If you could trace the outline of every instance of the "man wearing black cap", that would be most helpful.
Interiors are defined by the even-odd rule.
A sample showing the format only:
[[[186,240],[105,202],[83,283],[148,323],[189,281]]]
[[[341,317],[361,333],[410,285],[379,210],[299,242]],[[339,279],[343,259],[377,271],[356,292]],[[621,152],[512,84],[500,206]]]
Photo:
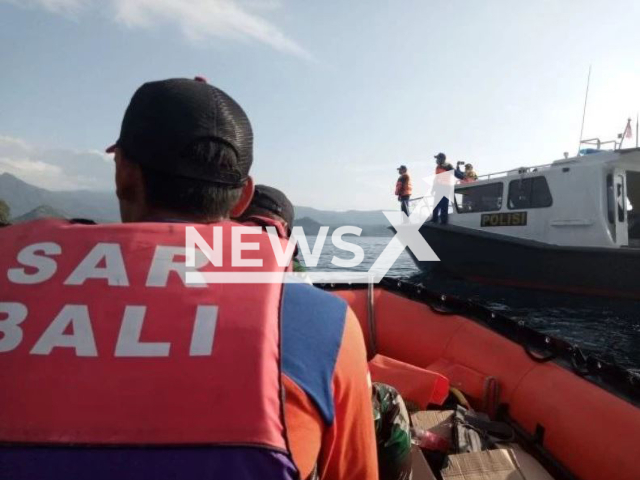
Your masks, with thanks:
[[[217,221],[243,211],[252,199],[253,181],[248,175],[252,162],[252,133],[249,121],[239,105],[222,91],[201,80],[172,79],[164,81],[145,83],[134,95],[123,119],[120,137],[106,152],[115,154],[116,170],[116,184],[122,220],[126,222],[169,218],[178,213],[183,220]]]
[[[411,180],[405,165],[401,165],[397,170],[400,175],[396,183],[395,194],[398,198],[401,204],[401,210],[408,218],[409,214],[409,203],[412,191],[412,187]],[[405,217],[403,217],[403,221],[406,221]]]
[[[435,207],[432,215],[431,222],[436,223],[447,224],[448,220],[449,198],[443,196]],[[436,175],[452,171],[457,178],[462,179],[464,178],[464,174],[458,170],[454,169],[452,165],[446,161],[446,155],[443,153],[439,153],[433,157],[436,159],[436,167],[435,171]],[[447,184],[447,180],[443,180],[436,177],[436,182]]]
[[[0,451],[0,462],[15,480],[38,478],[196,478],[281,479],[308,478],[318,471],[320,478],[368,480],[377,479],[376,448],[365,345],[357,318],[342,299],[305,284],[190,284],[185,259],[185,236],[190,229],[198,232],[222,256],[222,267],[209,258],[195,269],[223,268],[232,263],[234,244],[216,243],[216,228],[224,241],[245,228],[229,219],[239,217],[252,201],[254,186],[249,173],[253,158],[253,133],[245,111],[229,96],[200,78],[147,82],[136,91],[125,113],[118,141],[106,151],[114,153],[116,190],[123,224],[87,225],[49,219],[0,229],[0,299],[9,298],[19,308],[6,313],[0,301],[0,316],[13,327],[9,355],[3,354],[0,381],[9,389],[9,378],[22,378],[0,400],[0,443],[20,445]],[[270,268],[276,263],[270,252],[259,250],[260,261]],[[270,238],[258,232],[255,245],[273,245]]]
[[[254,187],[249,171],[252,161],[252,131],[249,121],[241,107],[225,93],[201,80],[176,79],[144,84],[136,93],[124,116],[120,138],[111,149],[116,155],[116,185],[123,221],[182,221],[206,223],[239,217],[251,203]],[[360,472],[348,478],[373,480],[377,472],[375,438],[371,416],[371,400],[367,380],[366,354],[358,321],[348,307],[339,314],[338,322],[332,323],[331,314],[323,315],[320,308],[311,314],[306,306],[311,301],[315,309],[335,298],[307,285],[286,284],[283,293],[282,346],[283,382],[286,392],[285,414],[295,463],[304,478],[316,467],[330,478],[343,478],[342,472]],[[258,202],[274,204],[290,229],[293,219],[293,208],[282,207],[282,196],[275,195],[274,189],[260,188]],[[325,391],[338,388],[333,398],[345,397],[340,407],[326,404]],[[305,379],[307,375],[314,376],[316,372],[331,380],[331,385],[314,385]],[[325,355],[323,337],[328,345],[343,332],[339,350]],[[319,403],[322,422],[317,425],[318,411],[309,405]],[[310,438],[309,431],[319,431],[319,438]],[[345,376],[358,376],[345,382]],[[308,293],[313,299],[304,300]]]

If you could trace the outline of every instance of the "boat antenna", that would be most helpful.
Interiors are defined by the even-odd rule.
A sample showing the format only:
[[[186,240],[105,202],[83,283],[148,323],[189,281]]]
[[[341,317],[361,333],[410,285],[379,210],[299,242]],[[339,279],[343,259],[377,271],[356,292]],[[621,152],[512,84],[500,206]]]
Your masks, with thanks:
[[[638,134],[639,128],[639,115],[637,112],[636,125],[636,148],[638,148],[639,144]]]
[[[589,89],[591,70],[591,64],[589,67],[587,83],[583,113],[581,128],[580,135],[580,139],[579,143],[577,156],[581,155],[580,154],[580,148],[582,144],[583,134],[586,112]]]

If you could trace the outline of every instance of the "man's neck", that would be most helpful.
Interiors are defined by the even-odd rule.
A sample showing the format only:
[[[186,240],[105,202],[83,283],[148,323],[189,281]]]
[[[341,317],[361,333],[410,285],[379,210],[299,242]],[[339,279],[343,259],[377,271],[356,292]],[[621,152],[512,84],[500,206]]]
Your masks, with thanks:
[[[229,217],[212,217],[204,215],[198,215],[161,209],[153,209],[140,216],[141,217],[135,221],[142,222],[165,222],[188,223],[200,223],[205,224],[223,222],[221,221],[229,220]]]

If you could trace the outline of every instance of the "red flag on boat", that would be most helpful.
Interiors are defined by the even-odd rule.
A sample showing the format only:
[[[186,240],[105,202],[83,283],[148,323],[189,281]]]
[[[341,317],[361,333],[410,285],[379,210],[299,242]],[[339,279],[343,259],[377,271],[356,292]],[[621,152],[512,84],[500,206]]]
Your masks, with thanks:
[[[624,136],[624,137],[628,138],[632,138],[633,136],[631,125],[631,120],[629,120],[625,129]]]

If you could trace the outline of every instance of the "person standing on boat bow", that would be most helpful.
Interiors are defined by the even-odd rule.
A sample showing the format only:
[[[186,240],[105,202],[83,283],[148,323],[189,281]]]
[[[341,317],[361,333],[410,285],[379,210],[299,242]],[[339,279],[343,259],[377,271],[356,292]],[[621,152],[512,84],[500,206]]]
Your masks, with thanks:
[[[449,197],[443,196],[435,207],[432,214],[431,222],[436,223],[447,224],[448,222]],[[446,161],[446,155],[441,152],[434,156],[436,160],[436,167],[435,171],[436,175],[448,172],[453,170],[455,177],[461,180],[464,178],[464,174],[459,169],[455,169],[451,164]],[[436,176],[436,182],[440,182],[440,180]]]
[[[412,191],[412,186],[410,176],[405,165],[401,165],[397,170],[400,175],[396,183],[395,194],[398,198],[401,203],[401,210],[408,218],[409,214],[409,203]]]

